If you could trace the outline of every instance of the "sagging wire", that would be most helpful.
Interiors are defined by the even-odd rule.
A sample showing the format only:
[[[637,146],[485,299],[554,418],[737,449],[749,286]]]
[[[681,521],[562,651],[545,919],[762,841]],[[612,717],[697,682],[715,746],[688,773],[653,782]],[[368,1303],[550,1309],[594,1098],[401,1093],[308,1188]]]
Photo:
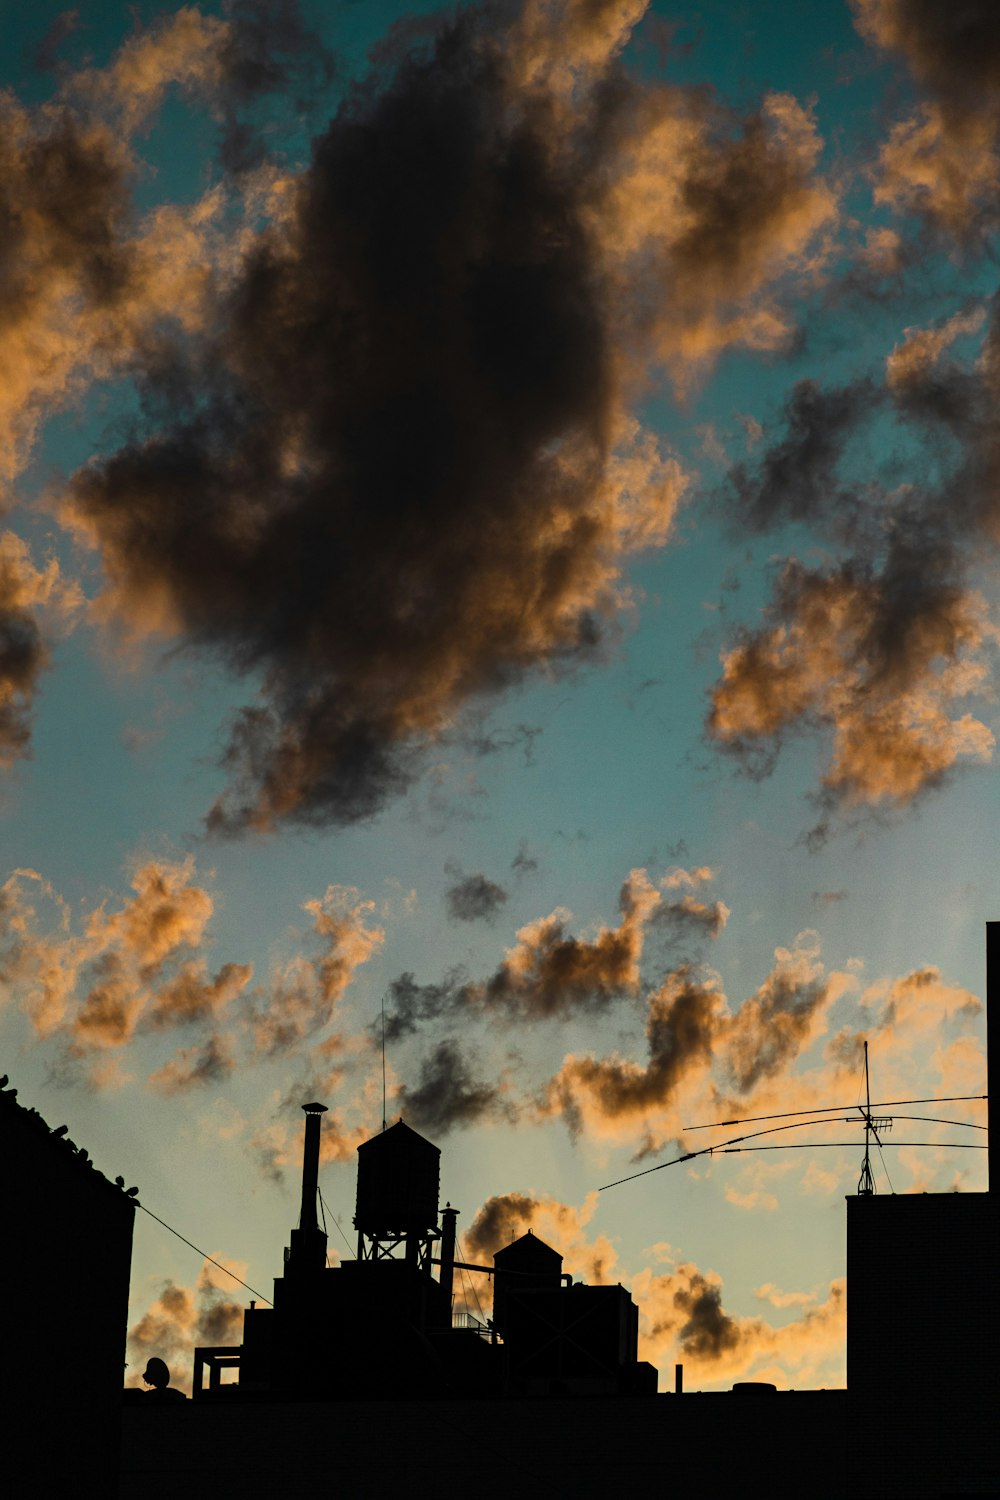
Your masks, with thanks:
[[[476,1289],[474,1281],[470,1278],[469,1284],[471,1286],[478,1310],[480,1323],[485,1326],[487,1322]],[[456,1234],[456,1241],[458,1245],[459,1254],[463,1262],[466,1258],[460,1239]],[[465,1283],[465,1273],[463,1269],[462,1275],[463,1277],[463,1287]]]
[[[212,1257],[195,1245],[178,1231],[156,1215],[144,1205],[137,1202],[136,1206],[164,1227],[206,1260],[221,1270],[232,1279],[248,1289],[258,1298],[269,1306],[273,1306],[272,1302],[262,1294],[235,1274],[227,1267]]]
[[[337,1218],[331,1210],[330,1217],[335,1224],[351,1255],[354,1255],[355,1249],[347,1238]],[[318,1188],[318,1193],[321,1206],[321,1209],[325,1208],[325,1203],[323,1198],[321,1189]],[[324,1212],[324,1229],[326,1229],[326,1218]]]

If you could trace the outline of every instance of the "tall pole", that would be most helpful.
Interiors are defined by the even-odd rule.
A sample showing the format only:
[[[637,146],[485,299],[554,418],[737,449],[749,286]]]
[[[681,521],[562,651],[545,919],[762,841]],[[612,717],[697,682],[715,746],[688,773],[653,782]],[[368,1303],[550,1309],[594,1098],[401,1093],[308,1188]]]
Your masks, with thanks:
[[[858,1185],[858,1196],[869,1196],[874,1194],[875,1190],[870,1161],[870,1135],[872,1128],[870,1109],[870,1097],[868,1059],[868,1044],[866,1039],[864,1043],[864,1053],[866,1104],[864,1115],[865,1131],[865,1155],[861,1174]]]

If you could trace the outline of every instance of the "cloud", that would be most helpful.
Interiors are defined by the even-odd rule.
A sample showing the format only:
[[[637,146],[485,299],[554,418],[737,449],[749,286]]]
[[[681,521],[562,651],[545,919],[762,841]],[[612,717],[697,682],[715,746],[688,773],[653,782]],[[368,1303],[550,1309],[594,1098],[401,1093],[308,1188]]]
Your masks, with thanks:
[[[42,420],[79,397],[93,381],[124,373],[141,351],[148,359],[168,326],[189,332],[200,321],[202,305],[224,256],[216,221],[223,200],[217,190],[188,205],[162,205],[140,217],[132,196],[139,169],[129,136],[161,102],[167,83],[196,79],[207,86],[213,66],[211,50],[223,24],[188,7],[127,41],[105,68],[65,75],[60,92],[50,101],[29,109],[8,92],[0,100],[0,208],[5,224],[5,294],[0,320],[5,354],[0,381],[0,482],[12,482],[28,459]],[[0,491],[0,511],[8,498]]]
[[[761,1082],[785,1071],[791,1061],[810,1045],[823,1028],[825,1008],[844,990],[844,976],[825,976],[819,957],[818,940],[813,932],[800,935],[793,950],[777,949],[775,968],[756,992],[742,1003],[726,1030],[723,1065],[736,1088],[745,1095]]]
[[[457,1126],[470,1125],[499,1116],[510,1119],[512,1112],[502,1084],[476,1078],[469,1058],[454,1038],[444,1038],[421,1060],[418,1081],[412,1088],[403,1084],[396,1094],[395,1107],[401,1117],[419,1131],[427,1131],[433,1136],[442,1136]]]
[[[372,959],[384,942],[383,928],[368,925],[376,904],[362,898],[356,888],[331,884],[321,898],[308,900],[302,907],[312,916],[315,936],[320,942],[320,951],[311,957],[301,952],[276,969],[266,990],[258,995],[250,1019],[257,1053],[276,1056],[321,1031],[332,1019],[335,1005],[348,987],[357,969]]]
[[[493,921],[508,899],[508,891],[479,872],[464,876],[458,866],[448,865],[447,870],[455,882],[446,892],[446,903],[449,918],[453,921]]]
[[[905,328],[902,341],[886,359],[886,377],[889,388],[904,388],[908,385],[927,380],[941,356],[957,338],[979,332],[987,318],[987,308],[980,307],[955,314],[933,328]]]
[[[893,126],[881,152],[874,197],[902,212],[917,212],[962,240],[976,237],[996,221],[998,204],[1000,109],[1000,35],[995,8],[988,0],[973,0],[957,9],[917,0],[853,0],[858,28],[874,46],[900,55],[923,98],[913,113]]]
[[[725,1383],[748,1373],[786,1387],[843,1381],[846,1334],[846,1303],[844,1279],[833,1282],[824,1301],[805,1293],[782,1293],[768,1284],[756,1293],[763,1298],[773,1295],[772,1306],[802,1309],[799,1316],[777,1328],[762,1318],[729,1314],[723,1303],[723,1284],[719,1275],[677,1258],[670,1246],[660,1244],[645,1252],[655,1260],[630,1276],[620,1263],[614,1245],[602,1234],[592,1235],[590,1227],[599,1199],[593,1192],[578,1208],[540,1194],[513,1192],[487,1198],[461,1239],[466,1259],[489,1266],[494,1253],[529,1229],[563,1256],[565,1270],[593,1284],[625,1283],[639,1309],[640,1355],[665,1370],[680,1360],[693,1367],[694,1379],[710,1384]],[[492,1286],[476,1284],[480,1302],[486,1307]],[[668,1270],[655,1269],[655,1262],[667,1264]]]
[[[736,1207],[749,1211],[760,1211],[773,1212],[778,1206],[778,1200],[776,1196],[758,1189],[752,1189],[745,1192],[741,1191],[732,1184],[728,1184],[724,1191],[725,1200]]]
[[[617,1252],[605,1235],[591,1237],[587,1227],[597,1209],[598,1193],[590,1193],[580,1206],[563,1203],[549,1195],[513,1192],[491,1196],[480,1206],[462,1237],[466,1257],[476,1262],[490,1264],[495,1253],[529,1229],[563,1257],[563,1270],[592,1284],[608,1284],[617,1272]],[[478,1288],[482,1298],[484,1288]]]
[[[824,1384],[842,1378],[846,1335],[845,1280],[831,1282],[828,1297],[820,1304],[809,1298],[800,1317],[775,1328],[763,1318],[732,1315],[723,1307],[721,1278],[690,1263],[677,1260],[666,1274],[645,1267],[632,1281],[633,1295],[640,1308],[640,1356],[664,1368],[678,1359],[694,1367],[694,1378],[718,1385],[748,1375],[784,1386],[808,1387],[822,1370]]]
[[[65,580],[54,558],[41,572],[32,564],[26,544],[12,532],[0,532],[0,769],[9,768],[15,760],[28,754],[33,706],[42,672],[49,666],[49,653],[35,613],[41,608],[52,618],[68,624],[83,602],[79,588]]]
[[[724,1029],[725,997],[710,979],[700,976],[687,965],[668,975],[649,1001],[646,1029],[648,1060],[644,1065],[615,1055],[603,1058],[570,1054],[548,1084],[541,1107],[544,1114],[561,1114],[573,1130],[585,1130],[596,1137],[633,1135],[641,1126],[658,1145],[680,1132],[675,1095],[688,1077],[706,1074],[712,1062],[714,1042]]]
[[[215,1346],[239,1343],[242,1334],[243,1306],[233,1298],[234,1282],[206,1258],[194,1286],[190,1287],[167,1281],[145,1312],[128,1330],[127,1342],[130,1370],[128,1385],[145,1391],[141,1376],[149,1357],[165,1359],[171,1373],[170,1385],[190,1395],[194,1348],[198,1346]],[[247,1263],[217,1254],[213,1258],[238,1276],[246,1277]]]
[[[543,1019],[606,1009],[617,997],[637,993],[641,983],[640,964],[646,926],[661,902],[644,869],[633,870],[622,886],[619,897],[621,919],[617,928],[602,927],[591,940],[573,937],[565,928],[570,915],[564,908],[519,929],[516,942],[492,976],[484,983],[468,987],[467,994],[493,1017]]]
[[[196,1087],[217,1083],[233,1072],[236,1066],[233,1045],[229,1039],[219,1034],[212,1034],[203,1042],[178,1051],[167,1063],[150,1075],[147,1085],[158,1092],[172,1096]]]
[[[175,85],[189,92],[208,94],[218,89],[222,81],[221,50],[230,28],[220,18],[204,15],[194,7],[185,6],[171,15],[155,18],[150,26],[127,39],[104,69],[86,69],[72,76],[67,90],[98,116],[111,119],[129,137],[162,105],[168,89]]]
[[[288,823],[345,824],[370,818],[418,776],[432,743],[523,678],[597,660],[630,601],[623,570],[635,552],[665,543],[688,479],[631,412],[652,370],[664,365],[681,385],[726,347],[778,348],[791,337],[786,291],[817,274],[837,205],[816,169],[821,142],[806,108],[775,93],[740,121],[706,92],[629,75],[618,54],[645,5],[524,4],[504,9],[465,7],[430,26],[399,26],[377,52],[374,70],[337,110],[275,220],[243,240],[242,258],[196,337],[161,338],[142,378],[146,423],[115,453],[86,465],[69,486],[63,519],[100,551],[105,579],[101,610],[134,633],[163,631],[217,657],[259,690],[230,724],[227,786],[207,818],[220,835]]]
[[[528,1020],[565,1019],[575,1014],[605,1012],[617,999],[638,995],[642,985],[640,965],[647,929],[665,903],[644,869],[633,869],[619,892],[620,923],[614,927],[602,926],[590,937],[576,937],[567,930],[571,913],[563,907],[518,929],[515,941],[493,973],[484,980],[472,980],[456,969],[441,982],[421,985],[407,972],[390,985],[390,1006],[386,1016],[386,1039],[398,1040],[432,1020],[479,1017],[507,1024]],[[684,911],[681,919],[714,928],[724,919],[712,909],[701,912]]]
[[[213,1019],[243,992],[253,976],[252,966],[230,962],[223,965],[215,975],[210,978],[203,961],[187,962],[157,990],[144,1019],[144,1024],[155,1030]]]
[[[837,469],[847,438],[854,433],[862,417],[868,415],[877,396],[872,383],[862,380],[848,386],[826,390],[810,379],[796,383],[785,403],[786,436],[768,446],[752,466],[740,461],[729,470],[726,503],[736,516],[739,528],[759,533],[786,521],[817,522],[837,515],[850,501],[837,480]]]
[[[856,557],[831,570],[811,569],[790,560],[779,574],[769,612],[772,623],[738,633],[736,643],[722,653],[722,676],[713,689],[708,734],[755,775],[770,773],[787,733],[816,723],[828,732],[832,747],[822,778],[823,802],[829,807],[906,806],[940,783],[963,761],[991,761],[995,744],[992,730],[964,707],[964,699],[984,691],[994,633],[980,595],[963,587],[947,564],[947,544],[935,544],[917,529],[891,535],[881,568]]]
[[[852,973],[822,970],[816,933],[802,933],[790,949],[776,948],[774,967],[757,990],[732,1012],[716,975],[685,964],[672,970],[649,998],[646,1026],[647,1061],[641,1063],[615,1053],[604,1058],[570,1053],[548,1083],[536,1107],[543,1116],[562,1115],[571,1130],[592,1138],[619,1141],[640,1139],[636,1160],[659,1151],[670,1141],[681,1143],[686,1118],[736,1115],[770,1107],[767,1085],[778,1078],[789,1089],[789,1072],[796,1059],[822,1034],[830,1007],[857,983]],[[816,1102],[811,1088],[801,1107]]]
[[[274,1095],[272,1101],[277,1117],[252,1127],[248,1133],[247,1149],[262,1175],[278,1183],[284,1182],[284,1168],[291,1167],[297,1176],[301,1170],[303,1134],[299,1107],[301,1103],[330,1096],[327,1086],[313,1087],[318,1079],[312,1077],[305,1086],[284,1096]],[[320,1145],[320,1164],[353,1161],[358,1147],[378,1132],[381,1120],[381,1087],[371,1077],[359,1095],[343,1106],[330,1108],[321,1118]],[[328,1073],[323,1083],[334,1087],[339,1080]],[[289,1122],[289,1116],[295,1117],[295,1125]]]
[[[765,1301],[778,1308],[807,1305],[814,1300],[811,1294],[802,1292],[784,1292],[772,1283],[768,1282],[755,1289],[754,1296],[759,1299]]]
[[[118,911],[108,913],[104,903],[86,921],[85,949],[95,954],[118,948],[144,979],[152,978],[181,947],[196,948],[201,944],[215,905],[207,890],[191,883],[195,870],[195,859],[189,855],[184,861],[174,862],[152,860],[137,867],[131,881],[135,896]]]
[[[162,1019],[183,1002],[183,991],[205,974],[198,963],[171,978],[164,971],[186,949],[198,949],[215,906],[208,890],[194,883],[195,861],[191,856],[182,861],[149,860],[134,867],[131,882],[135,895],[110,912],[106,901],[92,911],[74,932],[69,910],[48,882],[32,870],[16,871],[2,887],[10,913],[3,962],[8,981],[40,1037],[61,1033],[73,1049],[83,1052],[102,1047],[122,1045],[131,1038],[141,1012],[154,996],[153,982],[164,976],[168,981],[158,1008]],[[216,981],[218,1001],[227,996],[241,969],[238,965]],[[51,915],[44,914],[27,893],[32,886],[53,906]],[[70,1003],[80,989],[84,994],[74,1010]]]

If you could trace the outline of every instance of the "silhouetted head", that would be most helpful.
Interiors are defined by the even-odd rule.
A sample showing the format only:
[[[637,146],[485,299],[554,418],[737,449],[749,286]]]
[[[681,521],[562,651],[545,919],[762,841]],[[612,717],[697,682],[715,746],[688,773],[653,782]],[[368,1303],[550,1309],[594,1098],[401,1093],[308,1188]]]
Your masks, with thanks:
[[[157,1357],[152,1357],[148,1361],[142,1376],[143,1381],[159,1390],[163,1390],[168,1386],[170,1378],[169,1368],[163,1360]]]

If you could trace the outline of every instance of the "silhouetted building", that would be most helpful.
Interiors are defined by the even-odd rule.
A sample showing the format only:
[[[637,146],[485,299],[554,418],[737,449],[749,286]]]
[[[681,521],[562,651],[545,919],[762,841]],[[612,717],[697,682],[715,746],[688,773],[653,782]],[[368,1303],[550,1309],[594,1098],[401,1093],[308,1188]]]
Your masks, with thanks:
[[[993,1425],[996,1400],[995,1354],[1000,1333],[1000,1201],[996,1192],[855,1195],[847,1198],[848,1388],[861,1411],[891,1402],[897,1439],[908,1444],[912,1461],[922,1469],[928,1493],[975,1494],[991,1454],[997,1489],[1000,1482]],[[1000,1026],[996,1021],[1000,992],[1000,923],[987,923],[987,1075],[1000,1076],[1000,1066],[992,1067]],[[882,1475],[880,1439],[871,1431],[861,1440],[870,1444],[872,1472]]]
[[[359,1146],[355,1227],[358,1233],[358,1259],[329,1267],[326,1236],[315,1218],[322,1104],[308,1104],[306,1114],[300,1220],[285,1254],[284,1275],[275,1279],[272,1309],[251,1304],[245,1314],[242,1346],[196,1350],[194,1395],[228,1399],[270,1396],[282,1399],[519,1395],[656,1393],[656,1368],[637,1362],[638,1310],[622,1287],[571,1286],[558,1253],[530,1233],[498,1252],[491,1267],[455,1263],[455,1208],[439,1212],[440,1150],[401,1121]],[[474,1274],[491,1274],[495,1280],[495,1315],[491,1323],[453,1323],[452,1292],[455,1266]],[[226,1367],[237,1367],[236,1386],[221,1383]]]
[[[52,1495],[77,1493],[85,1475],[88,1493],[113,1494],[118,1468],[131,1254],[135,1201],[119,1186],[107,1180],[61,1128],[53,1131],[37,1111],[18,1105],[15,1090],[0,1088],[0,1156],[3,1162],[3,1231],[0,1235],[0,1280],[7,1305],[0,1351],[0,1462],[10,1494]]]

